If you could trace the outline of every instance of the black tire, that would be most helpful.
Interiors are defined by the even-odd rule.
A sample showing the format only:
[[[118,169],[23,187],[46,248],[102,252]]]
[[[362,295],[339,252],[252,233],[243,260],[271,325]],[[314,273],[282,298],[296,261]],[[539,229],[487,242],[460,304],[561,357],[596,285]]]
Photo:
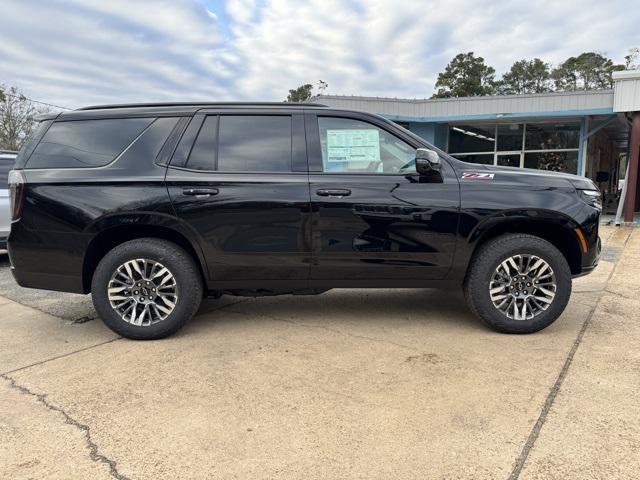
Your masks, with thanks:
[[[533,333],[545,328],[555,321],[563,312],[570,298],[572,285],[571,270],[563,254],[554,245],[543,239],[529,234],[507,234],[488,241],[478,249],[471,261],[464,284],[464,294],[470,310],[492,329],[504,333]],[[500,264],[513,255],[519,254],[535,255],[547,262],[554,272],[557,286],[555,296],[547,309],[539,313],[530,319],[522,320],[515,320],[509,317],[495,306],[491,300],[489,289],[491,279],[496,269]]]
[[[107,253],[97,266],[92,279],[92,300],[98,314],[109,328],[123,337],[141,340],[150,340],[162,338],[173,334],[195,315],[202,301],[203,291],[201,275],[191,256],[183,249],[170,241],[154,238],[141,238],[120,244]],[[174,309],[166,318],[154,324],[139,326],[127,322],[112,308],[107,291],[110,280],[116,269],[127,261],[135,259],[147,259],[160,263],[168,269],[175,279],[177,295]]]

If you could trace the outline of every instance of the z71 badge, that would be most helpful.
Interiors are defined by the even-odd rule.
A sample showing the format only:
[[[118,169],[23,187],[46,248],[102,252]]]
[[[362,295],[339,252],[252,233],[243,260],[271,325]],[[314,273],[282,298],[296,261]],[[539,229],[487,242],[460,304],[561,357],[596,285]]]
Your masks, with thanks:
[[[487,180],[491,180],[494,178],[494,174],[492,173],[467,172],[463,172],[462,177],[462,179],[470,179]]]

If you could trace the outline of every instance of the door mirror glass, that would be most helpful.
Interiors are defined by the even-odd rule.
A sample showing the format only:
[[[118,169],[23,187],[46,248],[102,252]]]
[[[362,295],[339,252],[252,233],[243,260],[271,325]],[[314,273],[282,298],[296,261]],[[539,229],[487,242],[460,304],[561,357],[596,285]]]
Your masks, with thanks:
[[[418,148],[416,151],[415,164],[417,173],[421,175],[428,175],[440,171],[440,159],[439,155],[435,151],[425,148]]]

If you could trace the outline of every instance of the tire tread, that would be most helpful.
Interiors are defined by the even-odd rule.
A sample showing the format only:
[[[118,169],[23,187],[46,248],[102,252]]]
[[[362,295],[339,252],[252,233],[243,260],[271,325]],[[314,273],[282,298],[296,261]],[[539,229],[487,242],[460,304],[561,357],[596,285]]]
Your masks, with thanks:
[[[182,328],[195,314],[199,308],[203,294],[203,284],[200,272],[190,255],[186,251],[176,244],[167,240],[150,237],[146,237],[125,242],[115,247],[107,253],[99,263],[94,273],[92,283],[92,295],[94,306],[106,325],[115,332],[128,338],[140,340],[152,340],[167,337]],[[111,308],[102,283],[112,275],[111,264],[142,256],[141,251],[146,249],[156,256],[159,252],[161,257],[171,258],[173,275],[181,275],[180,289],[182,298],[192,305],[178,306],[186,310],[182,312],[176,310],[166,319],[151,327],[138,327],[127,324]]]
[[[552,244],[543,238],[529,234],[521,233],[502,235],[491,240],[479,247],[472,257],[463,286],[464,295],[468,306],[472,313],[483,321],[486,325],[495,330],[504,333],[532,333],[540,330],[553,323],[564,310],[570,297],[571,291],[571,271],[566,259],[560,251]],[[546,260],[556,264],[553,268],[556,275],[558,290],[553,303],[548,310],[530,320],[520,321],[507,318],[481,296],[481,289],[486,287],[485,275],[492,270],[492,265],[508,250],[528,248],[545,252]]]

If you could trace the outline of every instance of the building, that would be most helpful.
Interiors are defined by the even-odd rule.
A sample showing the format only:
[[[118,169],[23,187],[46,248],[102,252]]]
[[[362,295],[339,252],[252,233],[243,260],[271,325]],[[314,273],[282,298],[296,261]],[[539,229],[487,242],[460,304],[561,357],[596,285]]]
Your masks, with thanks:
[[[625,221],[632,221],[634,211],[640,210],[640,189],[638,185],[638,156],[640,132],[640,71],[614,72],[614,89],[608,90],[436,99],[408,99],[323,95],[315,97],[314,101],[336,108],[360,110],[378,114],[399,123],[441,149],[462,160],[476,163],[562,171],[589,177],[597,183],[605,195],[605,202],[610,210],[615,210],[629,164],[629,179],[627,193],[628,207],[625,211]],[[630,147],[633,132],[635,147]]]

